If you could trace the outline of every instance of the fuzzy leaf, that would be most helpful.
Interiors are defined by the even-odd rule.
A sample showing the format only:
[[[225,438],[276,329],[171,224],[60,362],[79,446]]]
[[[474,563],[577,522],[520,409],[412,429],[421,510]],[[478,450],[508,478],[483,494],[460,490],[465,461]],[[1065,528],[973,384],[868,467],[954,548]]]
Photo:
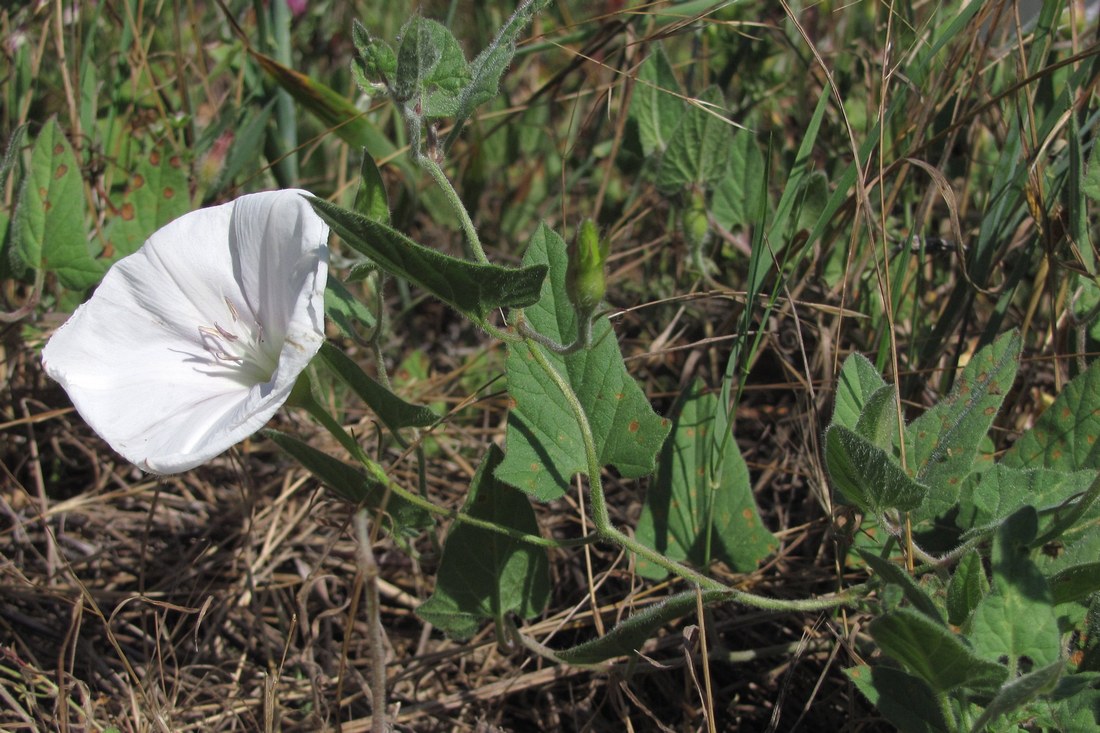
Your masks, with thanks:
[[[670,422],[656,415],[641,389],[627,371],[609,322],[599,317],[593,327],[593,347],[564,357],[547,353],[547,361],[571,386],[587,415],[601,465],[614,465],[625,478],[636,478],[653,472],[656,458],[670,428]],[[588,469],[581,433],[569,404],[560,390],[543,371],[530,350],[537,347],[522,344],[509,348],[506,366],[509,393],[516,404],[508,418],[506,458],[495,475],[544,501],[559,497],[568,490],[571,476]],[[563,239],[543,225],[533,234],[524,259],[525,268],[551,268],[537,305],[524,312],[529,324],[543,334],[565,344],[573,341],[576,334],[576,316],[566,292],[567,251]]]
[[[702,94],[698,101],[686,110],[668,145],[658,170],[656,184],[659,189],[666,193],[673,193],[687,187],[707,187],[719,181],[727,171],[730,146],[731,126],[724,117],[725,103],[720,90],[716,87],[711,87]]]
[[[666,150],[685,112],[685,102],[680,98],[681,89],[663,46],[658,44],[640,67],[630,106],[630,115],[637,121],[643,152],[647,157],[661,154]]]
[[[867,513],[879,514],[888,509],[910,511],[919,507],[927,488],[907,475],[889,454],[855,432],[835,423],[826,430],[826,463],[829,474],[836,487],[851,502]]]
[[[716,186],[711,201],[711,212],[717,224],[727,230],[732,230],[749,227],[756,223],[764,203],[763,198],[768,194],[764,157],[753,135],[746,130],[735,130],[730,147],[730,159],[728,167]]]
[[[391,227],[320,199],[312,198],[312,202],[318,213],[347,244],[366,256],[389,273],[418,285],[477,322],[484,321],[489,312],[503,307],[525,307],[537,301],[548,268],[541,264],[514,269],[476,263],[448,256],[418,244]]]
[[[1067,384],[1052,404],[1041,414],[1034,427],[1022,435],[1003,457],[1002,462],[1005,466],[1034,468],[1040,466],[1063,471],[1087,469],[1100,469],[1100,359],[1097,359],[1084,371]]]
[[[993,576],[991,593],[984,598],[975,611],[971,620],[969,636],[976,651],[989,660],[1006,661],[1011,669],[1017,669],[1021,659],[1025,658],[1035,665],[1047,665],[1059,659],[1061,652],[1060,634],[1052,596],[1047,582],[1029,556],[1028,545],[1037,534],[1038,518],[1034,508],[1026,506],[1005,520],[996,533],[992,554]]]
[[[427,118],[447,117],[455,115],[459,108],[459,94],[470,81],[470,69],[460,45],[447,27],[433,20],[415,16],[402,27],[400,44],[397,51],[397,63],[394,78],[394,93],[397,100],[417,109],[415,113]]]
[[[508,21],[500,30],[490,45],[479,54],[470,65],[470,81],[462,90],[458,100],[458,107],[455,115],[460,121],[468,118],[479,105],[493,98],[498,93],[500,79],[515,55],[518,36],[532,20],[534,16],[548,4],[549,0],[535,0],[531,2],[522,3]]]
[[[882,615],[871,622],[869,629],[872,636],[883,652],[897,660],[925,681],[936,692],[946,692],[961,686],[997,687],[1007,676],[1007,669],[1001,665],[980,658],[956,635],[943,625],[914,610],[901,608]]]
[[[1021,346],[1019,334],[1011,331],[976,353],[958,377],[949,395],[914,421],[906,430],[908,464],[916,479],[930,489],[924,503],[914,515],[914,521],[931,520],[946,513],[958,503],[964,481],[971,472],[979,446],[991,427],[994,418],[1015,378]]]
[[[670,436],[660,454],[658,473],[648,489],[636,532],[637,539],[672,559],[704,568],[713,560],[725,561],[735,572],[749,572],[779,545],[762,522],[754,500],[749,474],[736,442],[728,435],[729,427],[716,394],[708,393],[698,381],[681,399]],[[668,573],[663,568],[641,561],[636,566],[640,576],[662,580]]]
[[[956,626],[963,625],[990,589],[980,555],[976,553],[965,554],[960,560],[948,585],[947,592],[948,623]]]
[[[373,157],[368,153],[364,151],[361,167],[360,185],[357,190],[354,206],[355,211],[369,219],[386,225],[390,225],[390,209],[386,189],[379,170]]]
[[[845,360],[839,376],[833,416],[831,421],[831,425],[839,425],[855,430],[861,415],[872,394],[887,385],[873,364],[861,354],[853,353]]]
[[[284,451],[344,499],[355,504],[363,503],[374,510],[384,506],[383,511],[392,518],[399,529],[419,529],[432,526],[433,520],[429,513],[398,496],[388,493],[384,484],[365,474],[354,466],[345,463],[324,452],[318,450],[296,438],[275,430],[268,429],[261,432],[264,436],[270,438]]]
[[[971,733],[980,733],[989,729],[989,724],[1003,715],[1020,708],[1054,686],[1061,676],[1065,665],[1063,661],[1059,659],[1008,682],[1003,685],[970,729]]]
[[[488,530],[459,523],[454,525],[446,540],[435,589],[431,597],[416,609],[416,614],[454,638],[466,639],[474,634],[483,620],[494,619],[499,623],[505,614],[514,612],[523,618],[530,618],[541,612],[550,598],[549,563],[546,550]],[[538,534],[538,524],[528,498],[522,493],[495,480],[493,472],[503,457],[498,447],[491,445],[490,450],[474,477],[464,509],[467,514],[527,533]]]
[[[614,657],[634,654],[657,630],[675,619],[696,611],[699,600],[697,591],[687,591],[672,596],[637,613],[620,623],[603,637],[584,643],[558,653],[558,657],[570,664],[595,664]],[[702,592],[702,600],[704,604],[716,603],[728,599],[728,594],[718,591]]]

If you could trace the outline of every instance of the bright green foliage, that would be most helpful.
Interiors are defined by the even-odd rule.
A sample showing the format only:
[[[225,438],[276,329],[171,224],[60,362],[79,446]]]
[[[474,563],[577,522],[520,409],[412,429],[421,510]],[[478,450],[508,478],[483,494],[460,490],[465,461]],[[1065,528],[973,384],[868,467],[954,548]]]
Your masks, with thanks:
[[[567,295],[582,318],[590,316],[603,298],[606,287],[604,268],[609,251],[609,241],[601,238],[594,222],[590,219],[585,219],[578,230],[574,244],[570,249],[566,280]]]
[[[878,548],[882,555],[860,554],[876,574],[875,582],[895,587],[882,598],[904,598],[909,606],[890,610],[870,623],[870,633],[885,654],[904,665],[906,673],[878,664],[869,674],[861,667],[849,675],[886,717],[903,731],[1013,729],[1016,724],[1043,715],[1053,719],[1087,718],[1076,693],[1058,693],[1082,674],[1066,664],[1062,638],[1068,629],[1082,630],[1086,611],[1081,607],[1100,589],[1095,498],[1100,494],[1089,438],[1097,399],[1092,368],[1070,383],[1033,430],[1023,434],[999,464],[976,460],[981,442],[1015,374],[1020,342],[1010,333],[976,353],[948,397],[904,429],[911,469],[931,493],[940,490],[938,510],[919,503],[917,516],[951,518],[964,538],[993,537],[988,580],[979,544],[963,548],[943,593],[928,593],[925,585],[886,557],[896,546]],[[834,416],[826,438],[826,460],[834,485],[865,510],[896,526],[890,510],[904,507],[883,497],[898,482],[897,417],[893,387],[884,384],[867,361],[853,355],[842,369]],[[931,694],[938,709],[951,712],[951,719],[929,724],[911,700]],[[907,675],[916,675],[927,685],[905,690]],[[941,622],[945,618],[962,632],[955,634]]]
[[[167,151],[155,150],[148,155],[140,158],[125,192],[116,205],[119,215],[112,218],[104,232],[104,257],[112,261],[135,252],[154,231],[192,209],[189,195],[188,170],[180,156]]]
[[[358,327],[374,328],[376,319],[369,309],[336,278],[330,275],[326,284],[325,301],[326,316],[339,327],[340,331],[347,337],[354,337],[358,332]]]
[[[666,193],[673,193],[685,187],[707,187],[718,182],[726,173],[729,157],[731,126],[725,118],[725,103],[720,90],[716,87],[711,87],[704,92],[696,102],[688,107],[674,132],[662,159],[657,175],[656,186]]]
[[[855,353],[846,359],[841,369],[838,381],[832,424],[846,427],[854,430],[871,395],[887,385],[878,371],[870,361],[861,354]]]
[[[537,301],[546,272],[546,266],[541,264],[515,269],[479,264],[455,258],[418,244],[391,227],[315,197],[312,202],[319,214],[345,242],[394,276],[401,277],[421,287],[477,322],[483,322],[491,311],[504,307],[524,307]]]
[[[876,515],[890,509],[910,511],[920,506],[928,488],[910,477],[890,454],[860,434],[841,425],[834,425],[827,428],[825,454],[827,467],[834,484],[844,497],[865,512]]]
[[[542,611],[549,599],[549,563],[545,549],[526,544],[499,533],[460,523],[453,526],[446,541],[434,591],[430,598],[416,609],[416,614],[454,638],[466,639],[473,635],[485,619],[493,619],[500,625],[505,614],[514,613],[523,618],[531,618]],[[493,474],[503,456],[497,446],[492,446],[474,477],[464,509],[465,514],[524,532],[538,534],[538,524],[528,498],[522,493],[494,479]]]
[[[354,504],[363,504],[371,509],[383,511],[393,522],[397,531],[414,533],[418,530],[432,526],[433,520],[429,513],[400,497],[389,492],[384,484],[360,470],[285,433],[270,429],[263,431],[263,435],[271,439],[283,450],[344,499]]]
[[[349,357],[341,350],[326,341],[319,353],[319,357],[345,384],[353,390],[391,431],[396,431],[406,427],[427,427],[439,419],[429,408],[406,402],[367,374]]]
[[[973,553],[964,556],[957,565],[948,585],[946,602],[948,623],[957,626],[962,625],[970,616],[981,600],[989,591],[990,586],[979,554]]]
[[[1100,360],[1095,360],[1089,368],[1067,384],[1052,404],[1041,415],[1033,428],[1019,438],[1002,459],[1003,465],[1024,468],[1044,467],[1065,471],[1084,469],[1100,470]]]
[[[56,273],[61,284],[68,289],[82,291],[97,283],[103,274],[103,268],[91,249],[84,221],[84,192],[78,160],[55,118],[51,118],[43,127],[34,144],[30,168],[23,182],[12,224],[14,264],[20,270],[44,270]]]
[[[566,356],[547,353],[545,358],[572,388],[583,407],[592,431],[600,465],[614,465],[624,477],[635,478],[653,472],[657,456],[670,428],[669,422],[655,414],[641,389],[627,371],[609,322],[602,316],[593,325],[593,346]],[[543,500],[555,499],[567,491],[572,475],[588,470],[580,428],[565,396],[545,373],[530,351],[541,346],[525,344],[510,347],[506,366],[509,393],[516,404],[508,418],[506,457],[495,476]],[[550,275],[544,283],[538,303],[524,312],[528,323],[542,334],[563,343],[572,343],[577,334],[577,315],[566,293],[567,252],[563,239],[543,225],[533,234],[524,258],[525,269],[550,267]]]
[[[360,183],[356,193],[354,205],[354,210],[366,218],[386,225],[390,225],[390,208],[387,193],[380,172],[376,163],[369,153],[364,152],[361,168]]]
[[[636,531],[637,539],[669,558],[704,568],[713,560],[720,560],[739,572],[749,572],[779,545],[763,523],[755,504],[748,470],[736,443],[729,434],[730,428],[716,394],[706,392],[701,383],[696,383],[681,399],[670,435],[661,452],[658,471],[648,490]],[[663,568],[641,560],[637,563],[637,573],[647,578],[662,579],[669,574]]]
[[[253,52],[252,56],[266,73],[272,78],[300,104],[348,144],[358,148],[366,148],[370,154],[380,158],[390,155],[395,149],[393,145],[348,98],[324,84],[281,64],[272,58]]]
[[[980,444],[988,431],[1015,377],[1021,347],[1019,334],[1014,331],[1004,335],[975,354],[956,381],[949,395],[914,421],[906,430],[907,464],[917,480],[929,487],[929,494],[914,518],[930,520],[947,512],[957,503],[962,481],[970,472]]]
[[[469,66],[460,46],[449,29],[436,21],[414,15],[402,28],[392,83],[392,91],[395,101],[405,105],[413,115],[424,118],[453,117],[459,109],[459,94],[471,79]]]

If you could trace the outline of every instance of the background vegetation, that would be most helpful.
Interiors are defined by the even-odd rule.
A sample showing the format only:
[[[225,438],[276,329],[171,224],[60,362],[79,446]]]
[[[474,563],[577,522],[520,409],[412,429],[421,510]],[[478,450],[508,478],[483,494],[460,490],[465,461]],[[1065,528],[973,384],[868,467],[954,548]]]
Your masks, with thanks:
[[[444,162],[496,262],[517,262],[540,221],[568,238],[590,216],[612,242],[606,299],[627,365],[661,415],[692,382],[741,393],[732,422],[775,551],[752,570],[715,562],[709,573],[740,588],[791,599],[829,592],[868,575],[846,552],[859,533],[858,516],[829,487],[821,444],[843,358],[859,351],[898,388],[911,418],[948,393],[962,365],[999,334],[1018,328],[1024,357],[991,436],[990,452],[1006,450],[1095,355],[1099,338],[1095,217],[1100,175],[1089,163],[1096,129],[1097,25],[1088,3],[963,3],[560,2],[534,20],[495,99],[480,109]],[[0,137],[8,143],[0,172],[0,297],[3,303],[0,519],[0,727],[12,730],[367,730],[370,711],[359,564],[348,509],[261,436],[199,470],[161,480],[141,474],[102,445],[40,369],[40,347],[115,259],[136,249],[152,230],[183,212],[254,190],[298,185],[348,207],[354,199],[363,145],[381,166],[397,228],[442,251],[461,252],[459,224],[429,179],[410,163],[399,118],[385,100],[363,97],[351,74],[353,20],[389,40],[416,11],[447,24],[473,57],[514,10],[513,2],[231,2],[116,0],[76,3],[44,1],[0,9]],[[864,617],[855,612],[778,615],[723,605],[675,623],[608,673],[550,664],[498,645],[488,627],[468,642],[449,641],[412,612],[432,592],[442,532],[379,542],[390,698],[398,730],[698,730],[889,730],[843,672],[868,654]],[[488,442],[502,443],[508,398],[498,380],[506,352],[417,290],[396,284],[384,292],[392,337],[382,346],[399,394],[449,415],[425,440],[427,493],[436,503],[459,508]],[[626,556],[597,545],[552,552],[552,599],[527,635],[560,648],[602,634],[621,617],[668,592]],[[678,174],[655,162],[671,145],[666,115],[701,113],[695,151]],[[647,482],[609,475],[605,486],[616,526],[638,527]],[[547,536],[584,535],[580,493],[537,506]],[[332,385],[329,404],[360,435],[375,435],[373,416],[351,395]],[[38,181],[34,157],[69,148],[75,164]],[[418,466],[395,450],[383,458],[397,479],[415,486]],[[339,451],[305,419],[290,414],[277,426]],[[364,114],[351,119],[316,84],[335,90]],[[40,242],[76,242],[61,264]],[[347,353],[366,362],[368,351],[347,340]]]

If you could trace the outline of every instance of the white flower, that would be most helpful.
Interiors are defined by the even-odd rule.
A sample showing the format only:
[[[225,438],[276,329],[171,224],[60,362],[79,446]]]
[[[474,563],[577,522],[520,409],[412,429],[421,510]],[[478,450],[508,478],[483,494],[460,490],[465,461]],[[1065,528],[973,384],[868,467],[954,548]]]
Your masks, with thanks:
[[[120,454],[146,471],[162,474],[180,472],[204,463],[260,429],[287,399],[299,375],[323,343],[328,228],[300,191],[286,190],[244,196],[228,204],[191,212],[155,232],[140,250],[113,265],[91,298],[51,337],[42,354],[47,373],[62,384],[85,421]]]

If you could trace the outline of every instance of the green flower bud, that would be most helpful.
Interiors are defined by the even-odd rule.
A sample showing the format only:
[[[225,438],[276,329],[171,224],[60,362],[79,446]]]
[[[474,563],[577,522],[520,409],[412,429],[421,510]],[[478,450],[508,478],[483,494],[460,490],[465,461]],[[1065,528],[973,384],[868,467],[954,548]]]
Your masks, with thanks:
[[[701,194],[696,193],[692,198],[689,207],[682,212],[681,219],[681,224],[684,237],[689,244],[693,253],[701,250],[709,240],[710,230],[704,198]]]
[[[606,289],[604,267],[609,251],[609,241],[601,240],[595,223],[587,218],[582,224],[570,249],[566,280],[566,290],[571,302],[578,313],[585,317],[589,317],[602,300]]]

